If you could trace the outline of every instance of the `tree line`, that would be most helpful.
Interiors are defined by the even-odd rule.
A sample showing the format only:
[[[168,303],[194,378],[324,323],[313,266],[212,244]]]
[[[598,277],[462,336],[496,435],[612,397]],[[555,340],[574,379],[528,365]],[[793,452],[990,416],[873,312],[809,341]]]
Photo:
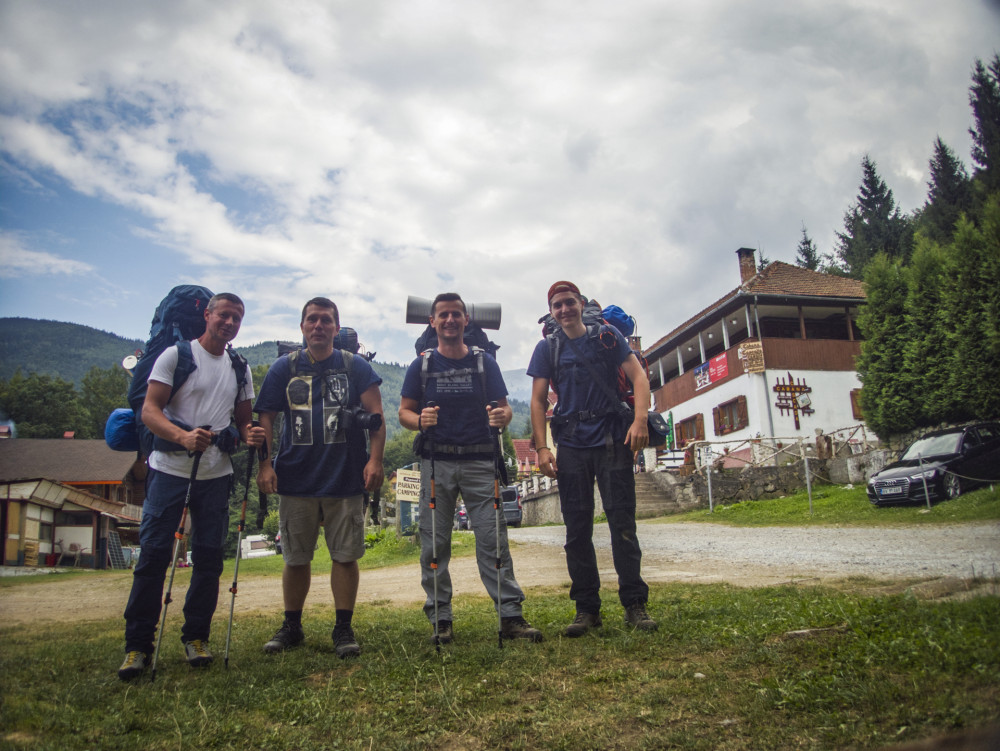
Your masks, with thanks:
[[[861,406],[867,424],[884,437],[921,427],[1000,416],[1000,54],[987,63],[975,60],[969,99],[972,111],[972,173],[940,137],[935,139],[929,165],[928,193],[924,205],[908,215],[902,213],[869,154],[862,159],[862,179],[856,201],[847,209],[834,253],[820,254],[804,226],[795,261],[799,266],[864,280],[868,302],[859,313],[858,324],[864,337],[857,366],[862,383]]]

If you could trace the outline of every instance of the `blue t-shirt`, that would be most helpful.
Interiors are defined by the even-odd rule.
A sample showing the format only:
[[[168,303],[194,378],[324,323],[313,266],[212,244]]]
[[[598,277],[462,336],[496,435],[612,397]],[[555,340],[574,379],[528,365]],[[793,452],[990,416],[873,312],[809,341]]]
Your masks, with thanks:
[[[354,356],[349,374],[345,372],[343,354],[338,350],[322,362],[312,363],[305,349],[299,351],[294,378],[289,354],[278,358],[267,373],[254,406],[256,412],[279,412],[285,415],[279,448],[274,461],[279,494],[308,497],[343,497],[359,494],[364,490],[363,470],[368,458],[366,439],[362,430],[344,430],[342,411],[344,407],[360,405],[360,395],[373,385],[378,386],[383,382],[364,357]]]
[[[499,367],[494,358],[486,352],[482,354],[486,391],[484,395],[482,379],[476,368],[476,357],[471,351],[459,361],[447,358],[434,349],[428,364],[428,373],[456,372],[451,375],[427,377],[426,394],[422,393],[421,374],[423,356],[417,357],[407,369],[401,392],[402,397],[416,400],[421,408],[432,400],[440,407],[433,437],[434,443],[459,446],[492,445],[496,438],[489,430],[486,407],[489,402],[502,400],[508,393]],[[459,458],[472,458],[466,454]]]
[[[559,398],[553,413],[557,418],[585,412],[593,412],[603,415],[593,419],[574,421],[563,429],[556,428],[559,445],[577,448],[591,448],[605,445],[607,432],[611,430],[615,441],[623,440],[627,426],[622,426],[620,419],[605,413],[615,406],[609,395],[594,379],[587,367],[582,364],[573,346],[560,331],[555,336],[562,336],[557,382],[551,384]],[[614,327],[601,325],[599,338],[586,335],[573,341],[598,373],[608,373],[607,383],[612,393],[616,393],[617,370],[632,352],[623,335]],[[527,375],[552,380],[549,341],[544,338],[536,345],[527,370]],[[613,334],[613,347],[607,333]]]

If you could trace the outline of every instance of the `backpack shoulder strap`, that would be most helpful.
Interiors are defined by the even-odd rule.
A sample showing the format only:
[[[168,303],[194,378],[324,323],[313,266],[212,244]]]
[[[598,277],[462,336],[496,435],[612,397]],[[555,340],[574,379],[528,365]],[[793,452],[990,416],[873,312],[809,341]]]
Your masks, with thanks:
[[[479,376],[484,399],[486,398],[487,391],[486,386],[486,377],[484,365],[484,349],[477,346],[471,346],[470,350],[474,356],[476,365],[476,370]]]
[[[227,344],[227,352],[236,377],[238,394],[243,388],[247,381],[247,376],[249,368],[248,360],[233,349],[231,344]]]
[[[426,388],[428,379],[430,374],[429,367],[430,360],[434,349],[427,349],[420,354],[422,359],[420,375],[421,379],[421,403],[424,403],[426,399]]]
[[[191,342],[187,340],[181,340],[176,343],[176,347],[178,352],[178,360],[175,369],[171,391],[168,403],[196,369],[194,361]]]

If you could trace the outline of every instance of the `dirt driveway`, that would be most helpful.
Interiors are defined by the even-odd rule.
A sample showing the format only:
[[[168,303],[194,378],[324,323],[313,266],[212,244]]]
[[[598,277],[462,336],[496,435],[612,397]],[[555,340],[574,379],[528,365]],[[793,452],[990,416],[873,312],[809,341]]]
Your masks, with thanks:
[[[643,576],[650,582],[682,581],[696,583],[728,582],[740,586],[764,586],[789,582],[834,584],[873,591],[897,591],[908,586],[928,596],[946,596],[979,590],[996,593],[996,579],[1000,561],[1000,523],[911,528],[740,528],[709,524],[681,524],[655,520],[641,520],[638,535],[644,551]],[[132,579],[128,572],[101,572],[54,582],[39,574],[39,580],[0,590],[0,612],[7,625],[42,621],[98,620],[122,616]],[[516,576],[523,587],[559,586],[569,582],[562,548],[564,527],[554,526],[510,530]],[[419,584],[419,567],[415,564],[361,572],[360,601],[420,602],[425,598]],[[240,577],[236,608],[241,612],[263,611],[278,612],[281,608],[280,577]],[[484,596],[473,556],[454,559],[451,564],[455,596]],[[606,524],[595,527],[595,542],[603,582],[613,588],[615,579]],[[328,598],[328,573],[313,576],[312,596]],[[224,580],[219,609],[228,611],[228,583]],[[174,600],[180,601],[185,587],[174,584]]]

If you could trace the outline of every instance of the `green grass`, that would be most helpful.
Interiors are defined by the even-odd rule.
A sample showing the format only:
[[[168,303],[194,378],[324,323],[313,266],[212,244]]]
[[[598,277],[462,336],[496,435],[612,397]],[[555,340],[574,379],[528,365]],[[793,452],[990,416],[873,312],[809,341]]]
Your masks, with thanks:
[[[247,615],[236,620],[228,670],[219,658],[210,669],[193,671],[183,663],[176,638],[179,615],[171,617],[155,684],[145,678],[125,685],[114,676],[121,658],[120,621],[0,628],[0,738],[7,749],[395,749],[452,748],[481,749],[729,749],[872,748],[957,728],[980,727],[997,718],[1000,704],[1000,597],[985,597],[953,602],[924,602],[912,596],[869,597],[827,589],[786,586],[752,591],[721,585],[653,585],[649,609],[661,624],[657,634],[636,633],[625,627],[613,593],[606,593],[604,630],[574,641],[559,637],[573,612],[565,591],[530,591],[525,615],[547,635],[544,644],[513,643],[497,649],[495,612],[486,598],[462,597],[455,604],[456,642],[437,653],[428,640],[428,625],[419,607],[361,606],[354,617],[363,657],[347,663],[336,659],[329,636],[332,608],[312,607],[305,623],[306,645],[281,655],[264,655],[259,648],[274,628],[270,615]],[[819,629],[798,638],[787,633],[803,629]],[[217,634],[224,632],[224,619],[216,619]]]
[[[965,494],[956,499],[933,504],[929,512],[924,504],[883,507],[875,507],[868,501],[864,486],[848,488],[836,485],[813,485],[811,515],[808,494],[805,489],[791,496],[769,500],[746,501],[730,505],[716,506],[713,513],[706,508],[661,518],[663,522],[685,521],[722,523],[737,526],[797,526],[814,525],[895,526],[912,524],[961,523],[1000,520],[1000,486],[982,488]]]

